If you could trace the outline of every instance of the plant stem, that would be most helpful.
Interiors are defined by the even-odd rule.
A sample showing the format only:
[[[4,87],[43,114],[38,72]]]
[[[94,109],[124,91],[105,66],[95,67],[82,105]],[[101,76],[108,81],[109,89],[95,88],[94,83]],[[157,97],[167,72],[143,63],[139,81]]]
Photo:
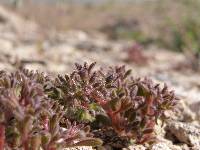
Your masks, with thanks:
[[[1,122],[0,127],[0,150],[3,150],[4,149],[5,137],[5,127]]]

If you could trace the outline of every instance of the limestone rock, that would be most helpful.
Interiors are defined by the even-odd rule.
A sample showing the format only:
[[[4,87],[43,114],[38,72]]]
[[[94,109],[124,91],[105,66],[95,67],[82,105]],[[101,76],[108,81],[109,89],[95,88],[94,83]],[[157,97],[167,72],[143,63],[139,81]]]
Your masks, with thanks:
[[[151,149],[152,150],[173,150],[171,149],[170,148],[166,143],[161,143],[163,142],[155,144],[154,144]]]
[[[196,112],[196,118],[199,122],[200,120],[200,108],[199,110],[200,106],[200,102],[197,102],[193,103],[190,105],[191,111],[192,109],[195,114]]]
[[[188,144],[190,146],[196,147],[200,147],[200,127],[198,126],[196,126],[190,123],[186,123],[174,121],[172,121],[167,124],[167,129],[170,133],[176,137],[178,141]]]
[[[196,118],[196,114],[193,112],[192,111],[189,106],[186,102],[186,100],[184,101],[185,100],[180,100],[178,105],[177,106],[177,107],[174,112],[168,112],[168,114],[167,114],[171,119],[180,121],[185,122],[191,122],[195,120]]]
[[[124,150],[146,150],[146,148],[142,145],[132,145],[127,148],[122,149]]]

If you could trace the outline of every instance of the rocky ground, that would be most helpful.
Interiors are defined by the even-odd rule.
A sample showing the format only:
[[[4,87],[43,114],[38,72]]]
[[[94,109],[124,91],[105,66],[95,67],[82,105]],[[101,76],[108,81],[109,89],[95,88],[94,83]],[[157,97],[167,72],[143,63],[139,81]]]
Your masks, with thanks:
[[[43,33],[41,28],[36,24],[20,17],[0,6],[0,70],[7,70],[11,71],[23,67],[30,69],[37,70],[54,74],[58,73],[63,74],[73,69],[75,62],[81,63],[84,62],[97,62],[97,65],[104,68],[113,65],[125,65],[129,68],[133,69],[133,74],[137,77],[149,77],[157,82],[166,83],[175,90],[175,93],[180,97],[181,101],[176,111],[174,112],[169,112],[169,115],[173,117],[165,124],[163,128],[157,127],[156,132],[158,138],[158,142],[152,145],[150,149],[155,150],[163,149],[164,150],[200,150],[200,97],[200,77],[198,72],[194,72],[189,68],[179,69],[180,62],[185,62],[186,58],[183,54],[177,53],[159,48],[153,45],[144,48],[139,46],[139,49],[133,41],[112,41],[107,39],[105,35],[98,33],[92,34],[88,34],[82,31],[73,30],[61,33],[51,30],[47,33]],[[144,146],[140,145],[134,145],[127,148],[133,150],[143,150],[148,149]],[[130,53],[131,48],[140,52]],[[137,55],[136,59],[133,55]]]

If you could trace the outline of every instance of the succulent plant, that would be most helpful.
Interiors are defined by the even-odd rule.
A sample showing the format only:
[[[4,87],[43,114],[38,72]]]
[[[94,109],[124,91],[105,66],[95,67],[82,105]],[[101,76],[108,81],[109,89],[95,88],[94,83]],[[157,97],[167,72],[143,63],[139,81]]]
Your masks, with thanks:
[[[97,145],[102,143],[99,139],[92,138],[89,132],[89,128],[83,124],[71,123],[68,118],[64,117],[65,111],[62,106],[52,99],[48,98],[48,96],[45,92],[51,84],[49,78],[45,76],[41,73],[25,70],[19,71],[10,74],[3,71],[0,72],[0,150],[6,149],[13,149],[36,150],[40,149],[49,150],[55,150],[78,145]]]
[[[178,99],[175,95],[173,91],[168,90],[166,84],[161,88],[159,84],[154,84],[152,80],[145,78],[143,79],[130,77],[131,70],[126,70],[125,66],[117,67],[111,67],[107,70],[101,69],[94,69],[95,63],[88,65],[86,62],[84,65],[76,64],[76,68],[71,74],[62,76],[60,74],[56,79],[42,73],[26,70],[20,70],[13,73],[8,73],[4,71],[0,71],[0,150],[6,149],[7,150],[13,149],[34,150],[42,149],[47,150],[55,150],[67,147],[79,146],[84,145],[96,146],[101,145],[103,139],[104,145],[109,145],[115,148],[122,148],[128,146],[131,142],[140,143],[150,142],[155,139],[154,132],[154,127],[158,119],[164,121],[166,118],[165,114],[166,110],[172,110],[177,103]]]
[[[132,70],[126,70],[125,66],[117,67],[110,67],[106,72],[102,69],[94,71],[93,70],[95,63],[89,65],[86,63],[83,65],[76,64],[76,70],[69,75],[61,76],[59,75],[54,82],[54,87],[52,87],[49,97],[53,98],[66,108],[67,111],[66,116],[70,115],[71,119],[80,121],[80,122],[89,124],[94,129],[107,128],[111,128],[116,132],[118,136],[123,138],[125,137],[138,143],[149,142],[154,139],[154,127],[158,119],[165,120],[165,110],[172,110],[178,100],[173,91],[169,91],[166,85],[161,88],[159,84],[154,84],[151,80],[146,78],[142,79],[136,79],[130,76]]]

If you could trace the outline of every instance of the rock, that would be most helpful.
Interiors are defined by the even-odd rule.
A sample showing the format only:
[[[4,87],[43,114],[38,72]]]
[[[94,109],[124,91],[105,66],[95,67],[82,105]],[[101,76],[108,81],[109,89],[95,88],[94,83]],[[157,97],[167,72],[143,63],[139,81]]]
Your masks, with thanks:
[[[75,46],[76,48],[81,50],[96,51],[107,51],[112,49],[112,45],[107,42],[104,40],[95,40],[90,39],[86,40],[77,42],[77,44]]]
[[[171,145],[169,146],[171,150],[190,150],[190,148],[185,144],[181,145]]]
[[[12,71],[13,69],[11,65],[7,63],[4,63],[0,62],[0,70]]]
[[[179,104],[180,105],[177,105],[178,110],[179,108],[179,114],[182,114],[182,121],[186,122],[190,122],[194,121],[196,117],[195,113],[191,111],[191,110],[186,102],[187,101],[183,101],[181,100]]]
[[[166,143],[161,143],[163,142],[155,144],[154,144],[151,149],[152,150],[173,150],[171,149],[170,148]]]
[[[196,147],[200,147],[200,127],[198,126],[196,126],[190,123],[186,123],[174,121],[171,121],[170,123],[169,121],[166,127],[167,132],[168,131],[177,138],[178,141],[181,142],[188,144],[190,146]]]
[[[8,40],[1,38],[0,39],[0,50],[1,52],[5,52],[9,51],[13,48],[13,44],[8,38]]]
[[[200,108],[199,110],[200,106],[200,102],[194,102],[196,103],[192,103],[190,106],[191,110],[194,110],[192,111],[196,114],[196,118],[200,123]]]
[[[146,150],[146,148],[142,145],[132,145],[127,148],[122,149],[124,150]]]
[[[167,114],[171,119],[183,122],[191,122],[195,120],[196,118],[196,114],[193,112],[191,110],[189,106],[186,102],[186,100],[184,101],[185,100],[180,100],[175,110],[175,111],[172,112],[172,111],[167,112]]]
[[[176,150],[190,150],[192,149],[188,147],[187,144],[180,144],[178,145],[173,145],[173,148],[171,149]]]
[[[156,138],[158,139],[157,143],[153,144],[150,149],[153,150],[190,150],[188,146],[185,144],[181,144],[183,143],[175,145],[174,145],[172,141],[169,140],[164,138],[165,137],[159,136]]]

